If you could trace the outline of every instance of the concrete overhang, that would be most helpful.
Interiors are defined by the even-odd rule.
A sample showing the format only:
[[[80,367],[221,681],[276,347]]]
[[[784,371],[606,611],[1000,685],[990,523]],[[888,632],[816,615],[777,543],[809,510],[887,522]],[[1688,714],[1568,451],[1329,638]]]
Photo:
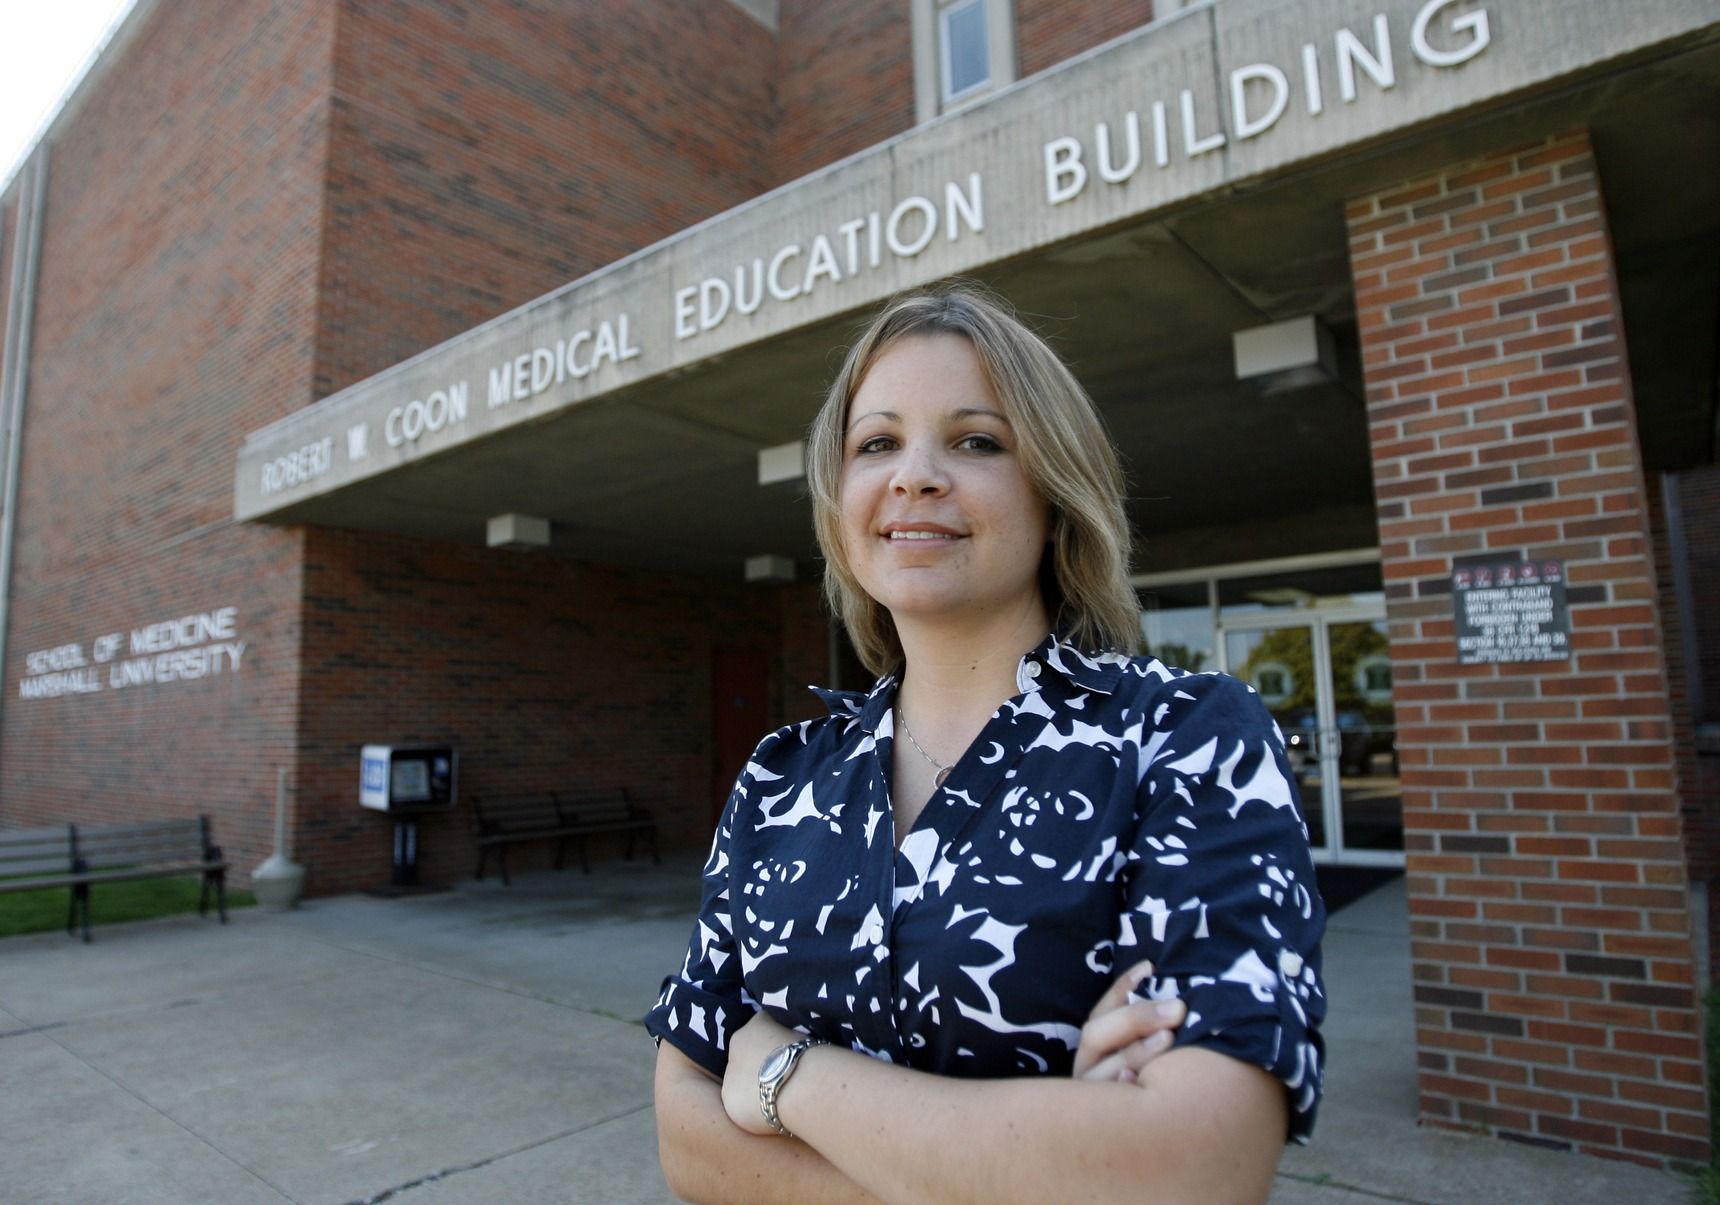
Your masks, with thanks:
[[[993,100],[929,124],[693,227],[246,436],[234,488],[237,518],[377,530],[479,543],[489,515],[517,512],[552,518],[557,551],[583,558],[737,573],[748,554],[811,555],[810,533],[793,485],[758,486],[756,452],[800,437],[858,312],[901,289],[960,272],[988,280],[1053,337],[1100,404],[1133,469],[1135,522],[1143,532],[1183,532],[1291,514],[1310,515],[1330,547],[1371,543],[1371,506],[1342,201],[1462,159],[1575,128],[1589,128],[1597,146],[1620,258],[1633,366],[1651,365],[1644,445],[1712,446],[1714,238],[1720,183],[1688,166],[1720,162],[1720,6],[1712,0],[1229,0],[1181,12],[1006,90]],[[1286,399],[1261,399],[1229,372],[1233,330],[1312,313],[1337,332],[1347,380]],[[1706,358],[1662,333],[1701,325]],[[1131,112],[1140,129],[1140,163],[1125,173]],[[1312,112],[1306,54],[1318,64],[1319,112]],[[1097,125],[1105,123],[1111,152],[1102,166]],[[1221,489],[1215,470],[1249,486]]]

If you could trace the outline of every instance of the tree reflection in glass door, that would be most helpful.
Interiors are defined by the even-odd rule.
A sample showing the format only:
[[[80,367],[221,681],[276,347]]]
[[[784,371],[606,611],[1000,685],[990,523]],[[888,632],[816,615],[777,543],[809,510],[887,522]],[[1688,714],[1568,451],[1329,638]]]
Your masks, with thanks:
[[[1330,650],[1331,678],[1343,847],[1355,850],[1403,850],[1402,799],[1395,739],[1396,731],[1388,637],[1384,621],[1329,622],[1326,627]]]
[[[1295,777],[1302,814],[1308,828],[1310,844],[1317,851],[1327,845],[1324,811],[1324,787],[1326,768],[1322,765],[1313,626],[1300,624],[1260,630],[1232,630],[1224,633],[1228,672],[1253,686],[1278,724],[1286,740],[1288,758]]]

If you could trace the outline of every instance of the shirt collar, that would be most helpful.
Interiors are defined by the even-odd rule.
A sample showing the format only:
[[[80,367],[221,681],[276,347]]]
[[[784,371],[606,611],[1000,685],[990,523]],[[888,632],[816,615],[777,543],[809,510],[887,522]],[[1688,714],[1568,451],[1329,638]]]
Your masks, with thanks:
[[[1077,689],[1095,691],[1109,695],[1115,692],[1130,663],[1128,655],[1112,652],[1088,654],[1054,632],[1026,655],[1018,674],[1018,686],[1028,673],[1026,667],[1029,662],[1036,662],[1052,670]]]
[[[808,687],[827,707],[833,715],[846,719],[858,717],[867,731],[875,732],[879,717],[890,708],[892,690],[896,682],[895,674],[882,676],[868,692],[845,691],[814,686]]]
[[[1087,654],[1053,632],[1022,657],[1017,669],[1016,682],[1019,693],[1026,694],[1044,688],[1047,669],[1076,690],[1095,691],[1109,695],[1115,692],[1130,663],[1130,658],[1120,653]],[[875,736],[892,706],[899,676],[892,672],[880,678],[868,692],[842,691],[812,687],[813,692],[839,717],[858,717],[863,728]]]

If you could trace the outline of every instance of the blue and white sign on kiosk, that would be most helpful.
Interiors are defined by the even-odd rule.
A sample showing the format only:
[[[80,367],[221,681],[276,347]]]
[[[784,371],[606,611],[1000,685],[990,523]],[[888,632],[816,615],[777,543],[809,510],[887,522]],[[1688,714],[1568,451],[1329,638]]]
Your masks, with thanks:
[[[379,745],[366,745],[362,747],[360,803],[367,808],[389,812],[420,811],[452,807],[455,802],[456,755],[451,746],[405,748]]]

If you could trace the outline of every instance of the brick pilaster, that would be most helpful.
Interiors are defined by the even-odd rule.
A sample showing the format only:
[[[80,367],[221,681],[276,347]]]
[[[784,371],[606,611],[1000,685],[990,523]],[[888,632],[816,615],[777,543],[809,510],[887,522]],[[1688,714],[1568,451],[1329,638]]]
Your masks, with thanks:
[[[1348,211],[1399,719],[1422,1120],[1642,1162],[1706,1161],[1708,1129],[1687,888],[1649,518],[1612,257],[1596,166],[1586,134],[1577,133],[1490,156],[1353,202]],[[1517,554],[1566,562],[1573,656],[1567,663],[1459,666],[1449,581],[1457,558]]]

